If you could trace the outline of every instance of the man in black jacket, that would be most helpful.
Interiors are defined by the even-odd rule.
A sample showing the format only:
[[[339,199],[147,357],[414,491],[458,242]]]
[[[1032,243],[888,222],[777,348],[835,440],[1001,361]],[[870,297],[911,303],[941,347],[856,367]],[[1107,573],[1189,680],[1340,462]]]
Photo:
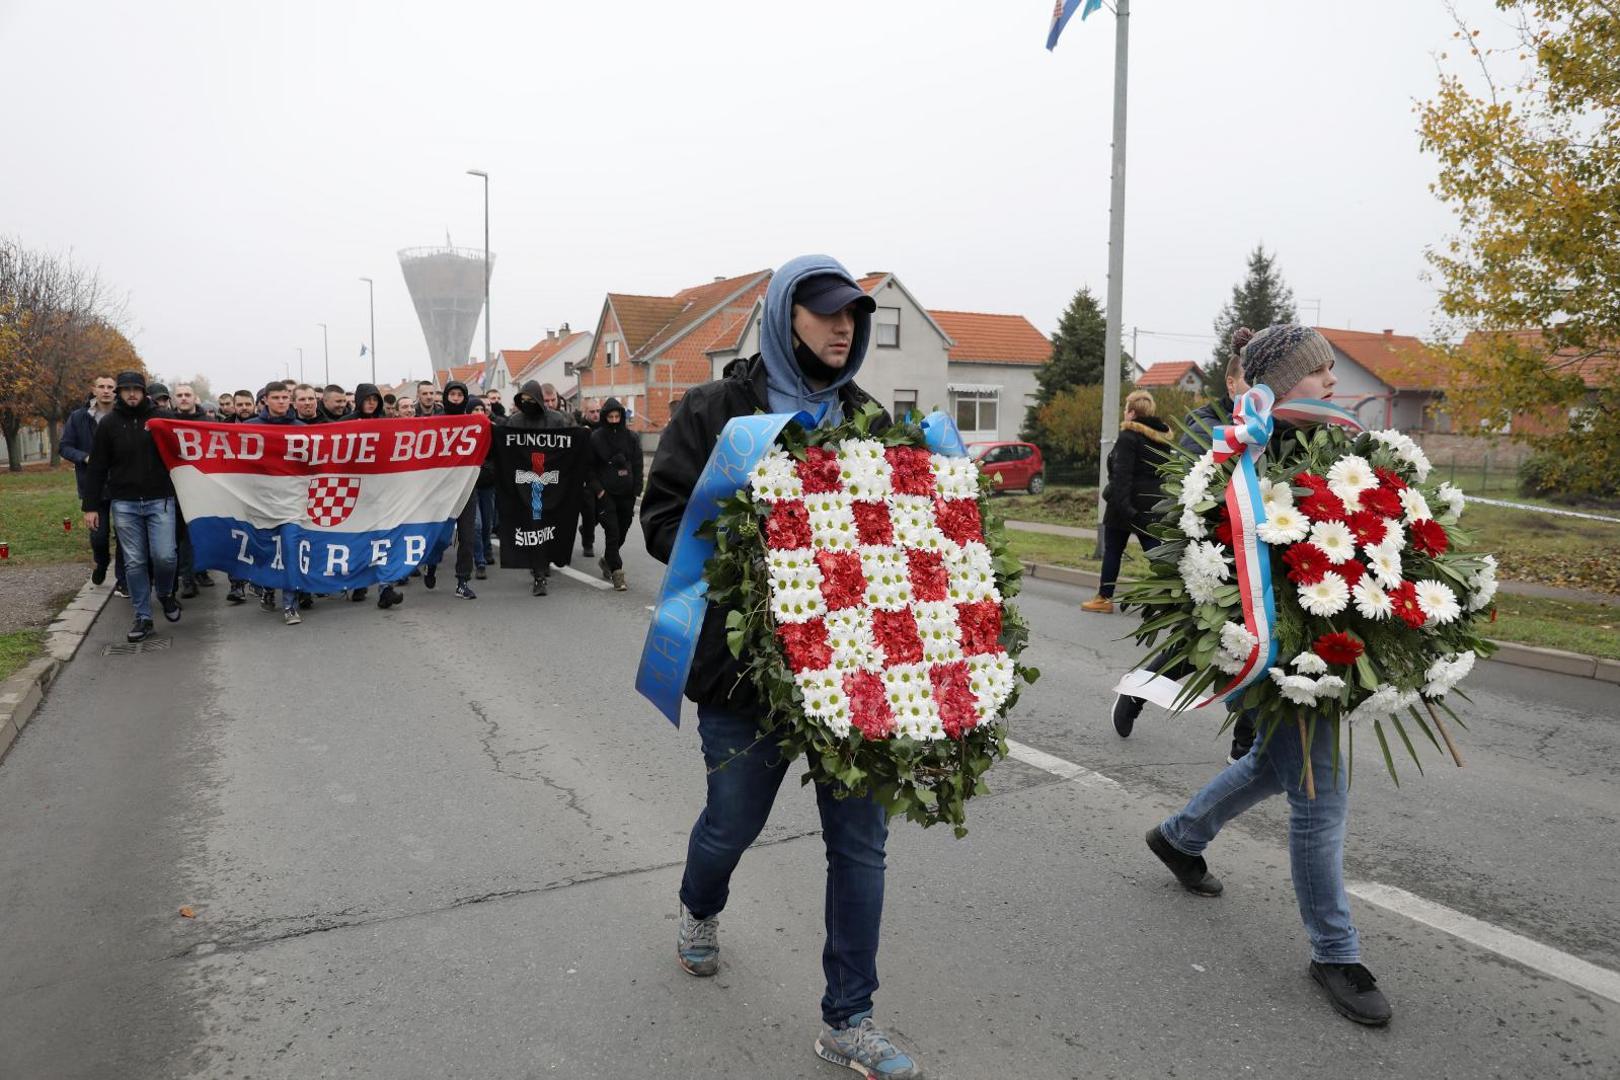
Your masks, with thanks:
[[[110,563],[115,569],[115,595],[129,596],[121,553],[110,541],[112,530],[110,499],[105,491],[90,493],[88,489],[89,460],[96,430],[101,422],[112,415],[116,399],[115,379],[108,374],[94,378],[92,393],[85,406],[72,412],[65,423],[60,443],[60,455],[75,464],[77,491],[82,503],[93,495],[96,502],[99,527],[87,529],[93,556],[92,582],[100,586],[104,581]]]
[[[532,379],[525,382],[514,398],[516,409],[505,421],[505,426],[512,429],[527,430],[540,430],[571,427],[571,419],[564,414],[544,404],[549,386]],[[536,597],[548,595],[549,566],[537,565],[531,569],[531,594]],[[555,397],[555,390],[551,389],[551,396]]]
[[[198,586],[211,587],[215,584],[207,571],[196,571],[194,565],[194,550],[189,538],[189,531],[183,513],[178,513],[176,529],[177,538],[179,595],[182,600],[198,596]],[[177,419],[196,421],[208,421],[209,417],[198,400],[194,388],[189,384],[180,383],[174,387],[172,416]]]
[[[474,550],[476,527],[477,500],[470,491],[467,499],[458,512],[454,531],[456,550],[455,572],[456,580],[455,595],[459,598],[471,600],[478,598],[469,583],[475,568]],[[443,414],[451,416],[467,415],[468,410],[468,386],[459,380],[451,380],[445,386],[444,393]],[[436,574],[439,562],[443,554],[442,550],[424,568],[423,585],[430,590],[436,586]]]
[[[808,413],[825,426],[839,423],[871,399],[852,382],[864,361],[875,304],[840,264],[825,256],[806,256],[791,261],[774,274],[766,294],[760,331],[761,354],[728,367],[726,377],[694,388],[682,398],[663,434],[650,473],[640,516],[649,552],[668,563],[693,489],[728,419],[757,413]],[[765,823],[789,765],[773,740],[761,737],[762,703],[726,646],[725,610],[711,604],[706,610],[685,692],[696,703],[700,738],[707,767],[708,800],[690,835],[680,897],[677,956],[684,970],[699,976],[715,975],[719,962],[717,917],[727,902],[732,872]],[[826,941],[822,957],[827,986],[820,1006],[825,1026],[815,1044],[817,1055],[865,1074],[897,1080],[921,1076],[920,1070],[872,1019],[872,997],[878,985],[876,959],[883,902],[887,816],[873,798],[836,798],[829,787],[816,787],[827,860]]]
[[[116,377],[117,400],[113,413],[97,426],[88,463],[86,490],[91,497],[80,496],[86,526],[93,531],[101,526],[101,492],[105,489],[110,494],[110,510],[119,538],[135,619],[126,637],[129,642],[143,641],[153,633],[151,598],[154,587],[166,620],[177,623],[181,616],[181,605],[174,595],[177,555],[175,533],[177,506],[169,474],[145,425],[156,411],[146,396],[146,382],[140,372],[124,371]]]
[[[587,469],[584,496],[580,505],[579,532],[581,543],[581,553],[586,559],[595,557],[594,539],[598,520],[598,505],[590,484],[589,469]],[[601,426],[601,403],[599,399],[592,398],[587,400],[582,399],[581,408],[576,417],[576,424],[593,432]]]
[[[605,554],[598,562],[605,578],[611,581],[616,591],[626,591],[627,587],[620,550],[634,518],[635,501],[642,487],[643,459],[639,439],[627,429],[623,406],[610,396],[601,408],[601,424],[590,435],[591,458],[587,481],[589,498],[603,527]]]

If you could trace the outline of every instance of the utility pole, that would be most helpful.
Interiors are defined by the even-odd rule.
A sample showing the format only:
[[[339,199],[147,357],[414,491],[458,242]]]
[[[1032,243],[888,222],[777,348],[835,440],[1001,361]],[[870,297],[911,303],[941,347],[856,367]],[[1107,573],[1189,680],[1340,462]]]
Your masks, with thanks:
[[[358,279],[368,283],[368,301],[370,318],[369,350],[371,358],[371,383],[376,386],[375,316],[374,307],[374,281],[369,277],[362,277]]]
[[[486,171],[470,169],[466,173],[483,179],[484,192],[484,312],[486,347],[483,385],[487,386],[490,374],[489,367],[492,357],[491,346],[490,275],[489,218],[489,177]]]
[[[329,354],[327,324],[323,322],[316,324],[320,326],[323,332],[323,349],[325,369],[325,385],[330,385],[330,375]]]
[[[303,355],[304,351],[302,347],[296,347],[299,357],[299,368],[300,372],[299,379],[300,382],[305,382],[304,371],[304,360]]]
[[[1105,509],[1101,494],[1107,483],[1107,459],[1116,438],[1120,415],[1120,386],[1126,157],[1129,0],[1117,0],[1111,195],[1103,410],[1099,468],[1098,521],[1102,521]]]

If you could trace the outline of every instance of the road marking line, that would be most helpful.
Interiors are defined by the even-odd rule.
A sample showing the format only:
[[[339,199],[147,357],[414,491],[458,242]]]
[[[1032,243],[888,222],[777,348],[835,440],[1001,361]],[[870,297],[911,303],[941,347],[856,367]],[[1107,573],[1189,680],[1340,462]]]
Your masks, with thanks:
[[[602,590],[612,590],[612,584],[598,577],[594,577],[569,566],[558,566],[554,568],[560,573],[575,579],[589,586]]]
[[[1428,900],[1400,888],[1377,882],[1346,882],[1347,892],[1365,901],[1438,930],[1608,1000],[1620,1003],[1620,974],[1547,945]],[[1090,787],[1123,791],[1123,785],[1109,777],[1027,745],[1008,739],[1009,756],[1052,775]]]

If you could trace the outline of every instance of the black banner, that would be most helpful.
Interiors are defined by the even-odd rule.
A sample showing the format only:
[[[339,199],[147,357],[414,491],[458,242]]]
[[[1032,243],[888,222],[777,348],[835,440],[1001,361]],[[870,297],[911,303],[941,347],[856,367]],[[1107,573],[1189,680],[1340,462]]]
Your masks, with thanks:
[[[589,431],[583,428],[515,429],[501,425],[494,428],[500,546],[500,567],[529,569],[570,564],[589,448]]]

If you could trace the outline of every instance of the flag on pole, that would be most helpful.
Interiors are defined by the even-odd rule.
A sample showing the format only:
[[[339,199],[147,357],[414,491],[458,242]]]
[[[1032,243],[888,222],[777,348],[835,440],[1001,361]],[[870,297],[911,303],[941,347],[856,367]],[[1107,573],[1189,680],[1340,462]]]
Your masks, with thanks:
[[[368,353],[368,348],[365,343],[361,343],[360,348],[360,355],[363,359]]]
[[[1067,23],[1077,8],[1081,8],[1082,0],[1056,0],[1046,47],[1049,52],[1054,49]],[[1084,7],[1081,13],[1082,21],[1103,5],[1101,0],[1084,0]]]

